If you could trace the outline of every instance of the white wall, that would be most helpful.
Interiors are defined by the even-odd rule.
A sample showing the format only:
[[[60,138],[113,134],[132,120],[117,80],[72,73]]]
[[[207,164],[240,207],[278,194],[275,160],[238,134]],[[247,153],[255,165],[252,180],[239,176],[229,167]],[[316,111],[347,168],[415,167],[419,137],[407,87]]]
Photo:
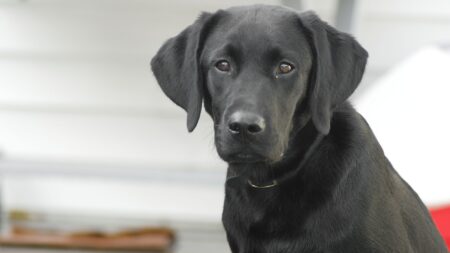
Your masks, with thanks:
[[[193,21],[201,10],[210,11],[232,5],[257,2],[272,3],[277,1],[210,1],[190,0],[186,1],[102,0],[68,0],[64,1],[48,0],[11,1],[3,0],[0,5],[0,150],[2,157],[0,168],[14,176],[3,177],[3,198],[7,208],[21,207],[33,210],[49,211],[57,209],[61,211],[76,210],[81,213],[108,213],[112,215],[132,216],[159,215],[163,218],[179,218],[219,220],[222,197],[222,182],[225,166],[217,157],[213,145],[211,123],[207,117],[203,117],[197,130],[189,136],[185,128],[185,114],[164,96],[150,73],[149,61],[163,41],[176,34]],[[450,3],[444,0],[424,1],[389,0],[371,1],[360,1],[355,35],[371,54],[367,75],[363,86],[358,92],[364,92],[379,75],[423,45],[450,41]],[[336,1],[329,0],[315,1],[305,1],[304,7],[314,9],[332,23]],[[189,205],[188,196],[196,196],[197,205]],[[127,173],[134,175],[132,180],[120,181]],[[139,177],[151,180],[147,183],[133,180]],[[165,180],[177,182],[165,185]],[[97,183],[90,180],[104,178]],[[206,172],[207,178],[200,179]]]
[[[434,46],[422,49],[402,62],[377,81],[372,87],[355,101],[356,107],[365,117],[383,147],[385,153],[395,168],[400,174],[413,188],[428,205],[437,206],[450,203],[450,188],[447,183],[450,176],[450,160],[448,159],[450,138],[450,118],[447,117],[450,107],[448,96],[450,92],[450,74],[448,70],[450,65],[450,50]]]

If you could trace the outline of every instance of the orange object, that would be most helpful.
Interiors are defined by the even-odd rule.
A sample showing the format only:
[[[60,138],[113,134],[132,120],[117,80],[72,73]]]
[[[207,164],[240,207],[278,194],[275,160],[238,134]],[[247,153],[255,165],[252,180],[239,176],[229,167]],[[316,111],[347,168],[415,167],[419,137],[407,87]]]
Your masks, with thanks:
[[[71,233],[66,234],[56,232],[35,230],[24,228],[14,227],[9,235],[0,237],[0,245],[11,246],[19,246],[57,248],[97,249],[98,250],[118,250],[156,252],[165,252],[169,251],[174,241],[174,231],[164,228],[153,228],[134,230],[128,230],[115,233],[91,232],[91,231]]]

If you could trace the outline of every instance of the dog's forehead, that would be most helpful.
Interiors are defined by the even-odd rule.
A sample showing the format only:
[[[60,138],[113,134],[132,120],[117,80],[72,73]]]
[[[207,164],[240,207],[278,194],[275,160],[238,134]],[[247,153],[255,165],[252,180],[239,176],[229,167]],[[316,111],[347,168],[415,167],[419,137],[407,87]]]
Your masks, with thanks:
[[[297,16],[297,12],[291,9],[279,6],[263,5],[252,5],[250,6],[246,6],[232,7],[223,11],[227,13],[233,18],[237,19],[239,21],[256,21],[259,23],[274,23],[278,21],[286,20],[286,18]]]
[[[280,49],[287,48],[292,50],[296,48],[308,48],[307,40],[299,25],[298,14],[292,10],[278,6],[255,5],[257,6],[235,7],[225,10],[225,16],[220,20],[215,32],[213,32],[211,45],[216,46],[220,46],[224,44],[231,44],[236,47],[246,51],[255,53],[268,50],[275,47]]]

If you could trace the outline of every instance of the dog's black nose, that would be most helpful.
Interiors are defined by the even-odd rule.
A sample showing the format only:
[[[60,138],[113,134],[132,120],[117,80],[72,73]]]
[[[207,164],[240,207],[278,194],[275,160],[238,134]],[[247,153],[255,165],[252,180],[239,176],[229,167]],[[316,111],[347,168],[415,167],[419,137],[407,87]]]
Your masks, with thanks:
[[[265,123],[264,119],[260,116],[254,113],[241,111],[233,113],[230,117],[228,125],[228,130],[233,134],[248,134],[255,135],[263,132],[265,128]]]

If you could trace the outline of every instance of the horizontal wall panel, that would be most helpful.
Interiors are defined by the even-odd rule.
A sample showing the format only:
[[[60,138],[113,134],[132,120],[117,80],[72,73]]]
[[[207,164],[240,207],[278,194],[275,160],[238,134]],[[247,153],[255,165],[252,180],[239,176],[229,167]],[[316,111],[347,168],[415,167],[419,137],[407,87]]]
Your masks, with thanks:
[[[221,215],[224,197],[223,184],[217,186],[192,184],[192,183],[169,184],[162,182],[126,182],[119,180],[108,180],[73,177],[69,178],[54,176],[41,177],[37,176],[19,177],[10,176],[2,179],[3,210],[24,210],[30,212],[49,214],[55,213],[64,214],[69,217],[92,216],[150,220],[162,221],[166,220],[179,221],[187,221],[219,224]]]
[[[91,59],[79,59],[75,61],[68,61],[64,59],[54,59],[30,58],[26,59],[0,58],[0,68],[4,74],[0,75],[0,108],[5,107],[38,107],[49,107],[74,108],[78,107],[88,109],[98,110],[112,108],[109,110],[124,108],[122,109],[156,111],[163,109],[181,111],[167,99],[156,82],[150,70],[149,63],[149,59],[137,59],[133,61],[110,61]]]
[[[36,113],[8,112],[0,111],[0,148],[3,158],[14,159],[35,159],[40,160],[102,162],[108,163],[153,164],[158,164],[163,167],[192,168],[198,167],[215,169],[225,167],[216,154],[214,146],[212,124],[208,119],[200,122],[198,129],[191,134],[187,132],[185,118],[162,119],[156,120],[151,117],[121,117],[90,114],[92,115],[59,113]]]

